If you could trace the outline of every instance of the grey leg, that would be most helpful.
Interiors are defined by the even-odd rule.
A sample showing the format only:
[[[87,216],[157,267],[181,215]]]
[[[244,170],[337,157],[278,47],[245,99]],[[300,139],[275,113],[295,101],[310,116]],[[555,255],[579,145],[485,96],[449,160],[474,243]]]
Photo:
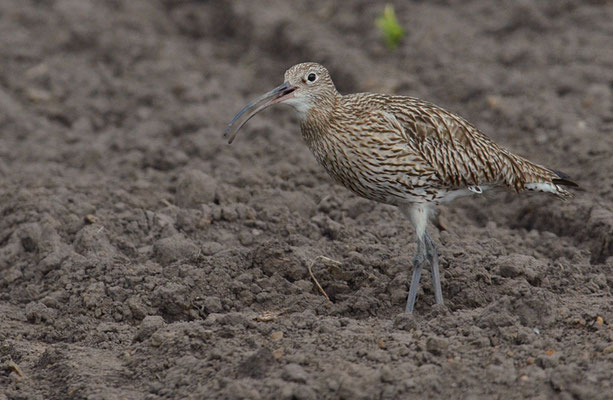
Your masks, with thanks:
[[[426,231],[424,236],[424,240],[426,249],[426,256],[430,263],[432,275],[434,293],[435,295],[435,300],[436,304],[443,304],[443,298],[441,286],[440,277],[438,254],[435,244],[433,240],[427,231]]]
[[[417,253],[414,258],[413,263],[413,270],[407,302],[405,310],[405,313],[411,313],[413,312],[422,271],[424,263],[427,261],[427,255],[426,244],[422,238],[418,239],[417,246]]]

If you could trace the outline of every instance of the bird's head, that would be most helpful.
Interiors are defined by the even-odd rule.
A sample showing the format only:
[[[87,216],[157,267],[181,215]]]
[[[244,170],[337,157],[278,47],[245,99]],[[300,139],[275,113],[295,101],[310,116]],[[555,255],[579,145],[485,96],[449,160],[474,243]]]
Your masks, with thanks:
[[[298,117],[302,120],[307,118],[312,107],[318,106],[323,107],[329,106],[339,94],[334,85],[326,68],[319,64],[310,62],[295,65],[285,72],[283,84],[256,99],[243,108],[234,118],[226,129],[224,136],[228,137],[229,144],[233,141],[239,129],[252,117],[260,111],[274,104],[283,103],[290,105],[296,110]]]

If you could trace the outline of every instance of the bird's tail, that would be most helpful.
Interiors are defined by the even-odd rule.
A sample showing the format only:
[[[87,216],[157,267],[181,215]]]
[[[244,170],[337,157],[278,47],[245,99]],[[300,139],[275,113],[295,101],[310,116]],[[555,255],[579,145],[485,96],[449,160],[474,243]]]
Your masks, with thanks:
[[[578,184],[571,180],[571,178],[566,174],[557,170],[549,169],[521,158],[520,167],[522,171],[523,183],[523,190],[551,193],[562,199],[566,200],[574,197],[574,194],[566,189],[570,187],[579,188]]]

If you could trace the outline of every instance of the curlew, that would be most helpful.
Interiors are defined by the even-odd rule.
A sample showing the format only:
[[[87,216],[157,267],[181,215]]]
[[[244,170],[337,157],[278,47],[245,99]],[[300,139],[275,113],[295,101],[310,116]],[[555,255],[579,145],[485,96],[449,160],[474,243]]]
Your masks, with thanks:
[[[412,97],[367,93],[341,95],[337,90],[326,68],[316,63],[297,64],[285,72],[284,83],[245,106],[232,120],[225,132],[230,144],[242,126],[258,112],[273,104],[284,103],[293,107],[299,119],[302,137],[317,160],[333,179],[360,196],[376,201],[397,206],[408,218],[416,231],[417,247],[405,312],[413,313],[422,270],[427,263],[430,267],[436,304],[443,304],[437,248],[427,229],[427,222],[438,204],[469,195],[479,195],[490,190],[505,189],[517,192],[528,191],[549,192],[564,200],[573,196],[565,187],[577,186],[565,174],[539,165],[512,153],[494,142],[463,118],[428,102]]]

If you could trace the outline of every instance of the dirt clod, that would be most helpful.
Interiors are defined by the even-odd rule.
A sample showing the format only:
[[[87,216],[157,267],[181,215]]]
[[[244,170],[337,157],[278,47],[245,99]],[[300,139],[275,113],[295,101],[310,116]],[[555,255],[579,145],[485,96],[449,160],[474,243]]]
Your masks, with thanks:
[[[175,199],[178,206],[186,208],[197,208],[202,204],[212,203],[215,198],[217,183],[215,179],[209,175],[199,170],[194,170],[190,169],[180,174],[179,181],[176,191]]]
[[[291,363],[285,366],[282,373],[282,377],[286,380],[300,383],[304,383],[308,380],[308,375],[304,369],[298,364]]]
[[[169,264],[169,263],[191,257],[197,254],[199,250],[197,246],[193,242],[182,235],[178,234],[156,241],[154,244],[154,251],[157,258],[163,265]]]
[[[438,337],[429,337],[426,342],[426,350],[434,355],[439,356],[443,354],[447,350],[449,343],[447,339]]]
[[[162,317],[158,316],[146,316],[141,322],[135,339],[140,341],[144,340],[148,338],[156,331],[160,328],[164,326],[164,321]]]

